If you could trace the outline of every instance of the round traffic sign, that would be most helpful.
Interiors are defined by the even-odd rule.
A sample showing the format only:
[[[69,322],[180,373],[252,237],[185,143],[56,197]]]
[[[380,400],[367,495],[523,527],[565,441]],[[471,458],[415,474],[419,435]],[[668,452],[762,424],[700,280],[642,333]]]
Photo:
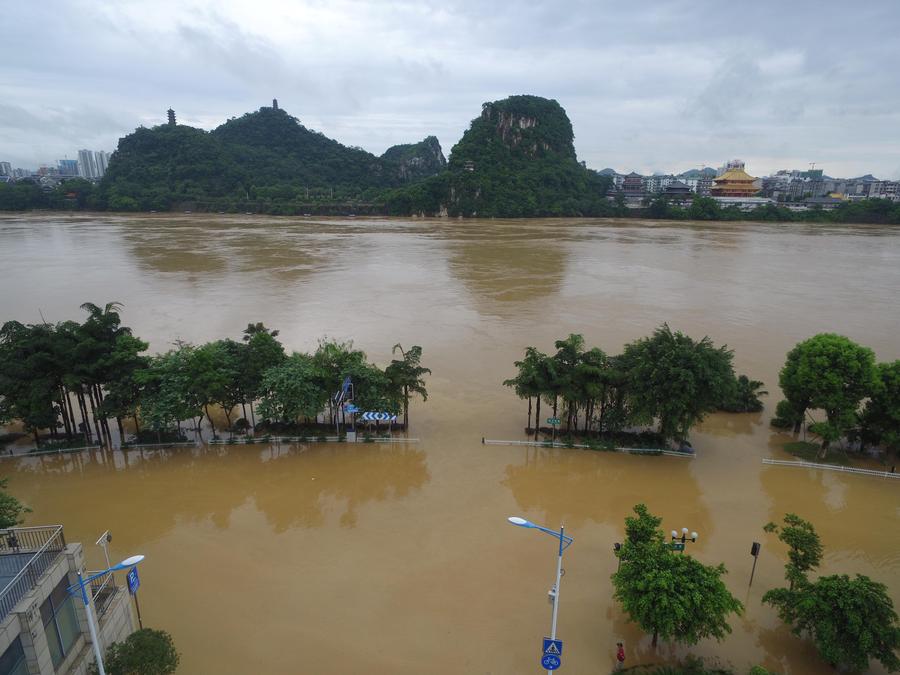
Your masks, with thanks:
[[[559,656],[549,654],[543,656],[541,660],[541,664],[544,669],[549,670],[554,670],[558,669],[561,665],[561,660]]]

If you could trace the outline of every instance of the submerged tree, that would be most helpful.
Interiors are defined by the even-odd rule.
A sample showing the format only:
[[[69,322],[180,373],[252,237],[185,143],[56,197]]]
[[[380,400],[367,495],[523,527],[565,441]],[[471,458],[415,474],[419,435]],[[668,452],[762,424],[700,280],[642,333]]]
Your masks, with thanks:
[[[672,330],[664,323],[651,337],[641,339],[627,345],[622,358],[623,366],[629,375],[629,397],[636,412],[658,420],[659,432],[665,439],[685,440],[691,427],[703,419],[706,414],[715,410],[726,393],[734,376],[731,364],[732,352],[725,347],[716,348],[707,336],[696,342],[688,336]]]
[[[431,374],[431,370],[421,366],[422,347],[415,345],[408,350],[404,351],[399,343],[393,346],[393,352],[400,350],[403,360],[392,360],[384,371],[395,393],[402,394],[404,422],[404,429],[408,429],[408,413],[410,394],[416,394],[422,396],[423,401],[427,401],[427,393],[423,376]]]
[[[780,373],[779,383],[793,413],[794,431],[799,431],[801,422],[807,410],[822,409],[826,414],[826,421],[818,423],[814,431],[822,436],[823,440],[821,453],[823,457],[830,443],[844,435],[856,422],[856,416],[860,403],[871,390],[875,382],[874,353],[869,349],[861,346],[843,336],[824,332],[798,344],[788,353],[786,362]]]
[[[788,514],[778,536],[789,548],[786,576],[790,587],[771,589],[763,595],[763,602],[775,607],[781,619],[792,626],[792,631],[798,635],[809,634],[823,658],[835,668],[865,670],[872,659],[879,660],[888,671],[900,670],[900,659],[896,653],[900,646],[900,625],[886,586],[860,574],[852,579],[846,575],[825,576],[811,582],[806,574],[818,567],[822,556],[822,547],[813,525],[793,514]],[[770,522],[764,529],[771,532],[780,529]]]
[[[741,614],[743,606],[727,589],[721,578],[726,572],[724,565],[706,566],[690,556],[674,553],[659,527],[661,519],[651,514],[644,504],[634,506],[635,517],[626,517],[626,539],[616,554],[621,561],[618,571],[612,575],[615,598],[621,602],[623,610],[645,631],[652,634],[652,646],[656,646],[659,638],[687,644],[695,644],[701,639],[712,637],[719,641],[732,631],[726,619],[733,613]]]
[[[8,479],[3,477],[0,481],[0,529],[6,529],[18,526],[24,522],[24,515],[32,510],[24,505],[17,499],[6,491]]]

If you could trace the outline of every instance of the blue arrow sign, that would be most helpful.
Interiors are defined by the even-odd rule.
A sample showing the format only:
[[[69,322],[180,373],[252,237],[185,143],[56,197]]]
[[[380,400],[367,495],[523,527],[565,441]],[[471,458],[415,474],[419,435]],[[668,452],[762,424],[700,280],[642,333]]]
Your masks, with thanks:
[[[348,403],[344,405],[344,411],[347,413],[355,413],[359,411],[359,408],[355,405],[351,403]]]
[[[543,656],[542,655],[541,663],[542,667],[546,670],[550,671],[558,669],[561,665],[561,661],[560,657],[552,654],[548,654]]]
[[[397,421],[397,415],[386,412],[363,412],[360,418],[364,421]]]
[[[548,655],[561,656],[563,645],[562,640],[545,637],[543,639],[543,646],[542,651],[544,655]]]
[[[129,591],[133,596],[136,593],[140,585],[140,582],[138,574],[137,567],[132,567],[127,574],[127,580]]]

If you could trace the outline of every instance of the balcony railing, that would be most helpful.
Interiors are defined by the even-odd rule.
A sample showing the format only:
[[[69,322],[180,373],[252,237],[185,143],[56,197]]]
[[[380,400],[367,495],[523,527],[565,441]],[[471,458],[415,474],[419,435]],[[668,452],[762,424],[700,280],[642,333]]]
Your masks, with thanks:
[[[105,614],[115,596],[117,589],[114,574],[111,572],[90,582],[91,596],[94,602],[98,618],[102,618]],[[95,571],[88,571],[84,574],[89,577],[98,573]]]
[[[0,621],[4,620],[26,593],[36,586],[39,578],[54,564],[65,548],[65,542],[62,525],[40,527],[12,528],[0,531],[0,610]]]

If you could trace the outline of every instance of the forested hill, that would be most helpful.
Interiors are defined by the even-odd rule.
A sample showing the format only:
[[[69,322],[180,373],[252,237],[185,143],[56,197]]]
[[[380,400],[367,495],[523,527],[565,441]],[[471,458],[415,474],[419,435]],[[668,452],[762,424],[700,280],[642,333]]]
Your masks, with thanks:
[[[102,196],[112,210],[165,210],[181,202],[211,202],[224,208],[236,204],[305,202],[320,196],[329,200],[370,200],[384,189],[401,186],[437,173],[446,164],[437,138],[430,137],[417,144],[394,147],[406,150],[378,157],[359,148],[348,147],[306,127],[281,109],[266,107],[226,122],[211,132],[182,125],[163,125],[151,128],[141,128],[121,139],[101,185]]]
[[[484,104],[481,115],[472,122],[460,141],[453,147],[447,170],[422,182],[390,192],[386,197],[386,209],[393,214],[439,214],[492,217],[587,215],[606,215],[611,208],[605,198],[610,183],[608,178],[586,168],[577,160],[574,148],[572,126],[563,108],[554,100],[522,95]]]

